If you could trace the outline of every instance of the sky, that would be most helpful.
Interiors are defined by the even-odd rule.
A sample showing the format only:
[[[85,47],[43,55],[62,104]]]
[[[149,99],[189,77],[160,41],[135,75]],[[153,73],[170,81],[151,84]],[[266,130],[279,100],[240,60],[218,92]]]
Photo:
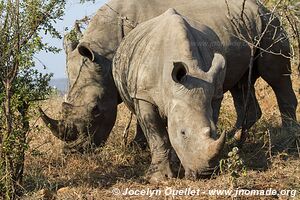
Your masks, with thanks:
[[[84,4],[80,4],[78,0],[68,0],[65,11],[65,15],[62,21],[59,21],[54,25],[61,34],[64,35],[66,27],[72,28],[76,19],[81,19],[85,16],[89,16],[94,15],[99,8],[108,1],[106,0],[97,0],[93,3],[89,2]],[[52,73],[54,74],[53,78],[57,79],[58,78],[67,78],[65,70],[66,68],[66,61],[65,54],[64,50],[63,50],[56,54],[43,52],[38,53],[35,57],[36,67],[43,73]],[[55,39],[51,38],[51,37],[47,35],[43,37],[43,41],[53,46],[63,49],[63,40]],[[43,63],[46,67],[46,71],[43,67]]]

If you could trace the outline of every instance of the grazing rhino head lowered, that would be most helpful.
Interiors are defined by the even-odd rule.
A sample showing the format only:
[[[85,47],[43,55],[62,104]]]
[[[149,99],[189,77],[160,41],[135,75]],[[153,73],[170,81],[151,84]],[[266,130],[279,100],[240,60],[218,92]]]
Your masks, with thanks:
[[[139,121],[148,140],[152,156],[152,165],[149,169],[158,169],[152,173],[152,179],[158,179],[165,176],[172,176],[168,164],[168,137],[185,169],[186,177],[196,177],[211,174],[217,163],[225,141],[225,133],[217,138],[213,106],[214,102],[222,98],[223,94],[223,84],[225,76],[225,60],[223,56],[222,45],[217,35],[208,27],[191,21],[187,21],[173,9],[169,9],[162,15],[141,24],[128,34],[121,44],[114,58],[113,71],[114,80],[123,100],[131,110],[135,112]],[[207,45],[200,46],[199,42]]]
[[[111,74],[111,61],[95,52],[89,44],[91,43],[72,41],[65,35],[64,42],[64,47],[67,59],[67,69],[70,87],[66,98],[66,102],[62,102],[62,120],[55,120],[49,117],[40,109],[42,119],[46,122],[54,135],[61,140],[72,143],[72,147],[83,150],[91,145],[99,146],[105,142],[115,122],[118,102],[118,93]]]

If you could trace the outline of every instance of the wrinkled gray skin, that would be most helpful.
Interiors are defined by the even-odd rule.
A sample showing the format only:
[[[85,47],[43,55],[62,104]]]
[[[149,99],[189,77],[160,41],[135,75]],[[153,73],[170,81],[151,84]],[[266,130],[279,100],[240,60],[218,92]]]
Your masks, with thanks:
[[[215,5],[215,11],[212,18],[210,8],[197,21],[187,16],[177,14],[174,9],[170,9],[160,16],[139,25],[124,38],[114,58],[113,69],[113,75],[116,85],[123,100],[130,109],[135,113],[144,132],[151,150],[152,159],[149,174],[152,181],[159,181],[167,177],[173,176],[170,166],[170,146],[174,148],[185,170],[185,176],[193,179],[211,174],[218,163],[218,158],[221,153],[225,138],[224,133],[216,140],[216,125],[224,91],[231,90],[234,97],[237,111],[244,112],[243,108],[237,106],[243,106],[242,91],[248,79],[243,77],[249,66],[250,60],[250,47],[232,35],[236,34],[235,29],[226,17],[226,13],[219,7]],[[284,57],[271,54],[261,54],[257,49],[255,55],[259,55],[254,65],[253,84],[258,76],[262,76],[273,88],[277,96],[281,111],[295,119],[295,110],[297,103],[291,85],[289,74],[289,60]],[[249,2],[246,6],[245,12],[246,26],[251,27],[250,34],[253,39],[259,35],[264,29],[264,17],[260,20],[257,15],[259,9],[254,2]],[[249,127],[260,117],[260,109],[253,92],[247,119]],[[289,44],[287,40],[274,44],[273,52],[280,52],[285,55],[289,55]],[[261,45],[265,48],[271,44],[269,37],[272,32],[271,27],[266,37],[262,39]],[[240,12],[239,8],[230,3],[231,12],[236,15]],[[246,33],[242,26],[238,28],[242,33]],[[228,66],[225,74],[225,59]],[[284,33],[282,29],[278,29],[280,35]]]
[[[117,0],[112,0],[102,7],[92,19],[79,44],[66,41],[67,69],[71,88],[62,112],[65,117],[61,120],[53,120],[41,111],[43,120],[48,124],[54,135],[63,140],[74,143],[78,147],[83,146],[90,141],[96,145],[104,144],[114,124],[117,110],[118,99],[118,93],[113,81],[111,73],[111,61],[123,37],[127,35],[137,24],[148,20],[161,14],[171,7],[176,9],[179,13],[195,21],[203,22],[212,29],[219,37],[225,49],[226,62],[228,66],[223,87],[224,92],[230,90],[234,100],[237,116],[236,128],[241,128],[244,115],[244,96],[243,91],[247,91],[247,75],[250,53],[250,49],[243,43],[234,37],[235,32],[227,16],[228,12],[224,0],[207,1],[203,0],[167,0],[163,1],[157,0],[129,0],[125,1]],[[297,102],[292,86],[290,76],[290,61],[285,57],[262,52],[257,49],[255,55],[260,55],[254,64],[254,70],[251,87],[251,95],[248,112],[246,116],[246,128],[250,128],[261,116],[261,111],[258,104],[253,87],[256,79],[260,76],[273,88],[277,98],[284,125],[289,123],[288,118],[296,119],[295,113]],[[261,48],[286,55],[290,54],[289,43],[286,38],[272,46],[274,39],[286,34],[280,27],[278,19],[273,20],[260,44]],[[247,23],[252,29],[253,37],[261,33],[265,28],[270,16],[265,8],[259,6],[252,0],[248,0],[246,6]],[[242,0],[229,0],[231,14],[238,18],[241,12]]]
[[[150,170],[151,181],[158,181],[166,177],[172,177],[172,172],[169,163],[170,141],[184,168],[186,177],[190,178],[211,174],[218,162],[218,158],[225,142],[225,133],[217,140],[216,128],[212,113],[218,112],[219,106],[211,106],[219,103],[223,95],[223,84],[225,77],[225,59],[222,54],[222,45],[218,37],[209,27],[194,22],[189,23],[173,9],[169,9],[162,15],[139,25],[125,37],[114,58],[113,67],[113,76],[117,87],[124,102],[136,115],[149,143],[152,159]],[[196,46],[197,41],[208,46]]]

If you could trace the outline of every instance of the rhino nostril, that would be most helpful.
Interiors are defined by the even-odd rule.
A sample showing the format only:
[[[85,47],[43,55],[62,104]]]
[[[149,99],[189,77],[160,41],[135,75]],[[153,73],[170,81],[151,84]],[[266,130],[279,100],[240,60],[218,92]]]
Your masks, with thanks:
[[[187,135],[186,134],[185,130],[181,130],[181,132],[179,132],[183,135]]]

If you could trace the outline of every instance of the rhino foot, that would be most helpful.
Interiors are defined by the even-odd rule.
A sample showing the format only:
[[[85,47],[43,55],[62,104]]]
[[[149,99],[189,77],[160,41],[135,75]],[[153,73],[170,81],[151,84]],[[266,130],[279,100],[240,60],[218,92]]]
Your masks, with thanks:
[[[248,134],[248,131],[247,130],[243,130],[240,128],[234,128],[230,131],[229,131],[228,135],[230,139],[234,139],[233,140],[232,144],[233,146],[242,147],[247,138]]]
[[[133,140],[134,141],[130,142],[129,147],[133,148],[136,147],[140,148],[142,150],[146,150],[148,146],[148,143],[146,142],[141,141],[137,141]]]
[[[170,167],[170,166],[169,162],[164,162],[166,163],[161,163],[156,165],[152,164],[151,165],[147,173],[147,179],[149,179],[149,182],[152,183],[158,183],[163,181],[167,181],[169,178],[173,178],[173,173]]]
[[[270,136],[270,141],[272,145],[272,151],[277,152],[300,153],[299,152],[300,138],[298,134],[299,134],[300,126],[294,125],[296,126],[283,127],[279,128],[275,128],[271,131]]]
[[[184,176],[184,169],[174,149],[172,147],[170,154],[170,162],[171,168],[174,173],[177,179],[178,178],[183,178]]]

